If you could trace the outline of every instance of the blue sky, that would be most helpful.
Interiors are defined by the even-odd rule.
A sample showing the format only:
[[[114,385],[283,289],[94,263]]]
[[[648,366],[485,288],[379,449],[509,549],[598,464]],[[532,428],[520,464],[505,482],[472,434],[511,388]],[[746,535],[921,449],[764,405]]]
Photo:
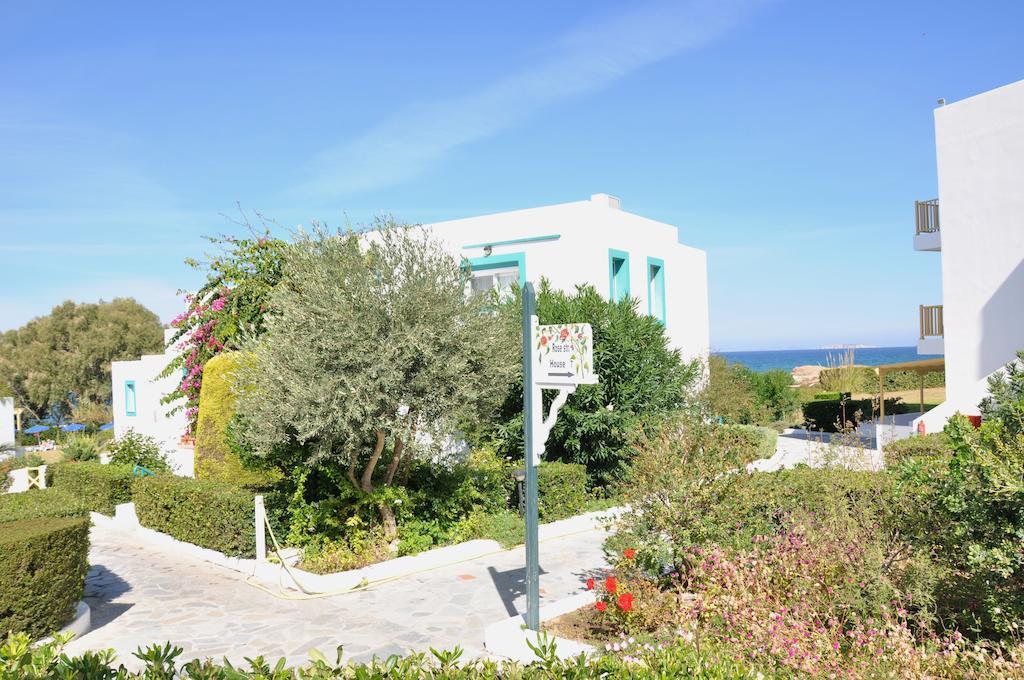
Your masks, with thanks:
[[[1024,2],[859,2],[708,0],[665,3],[303,3],[301,10],[278,3],[1,3],[0,13],[0,262],[6,289],[0,299],[0,330],[15,327],[62,301],[132,295],[168,320],[178,311],[175,291],[200,282],[181,260],[204,252],[202,235],[238,231],[223,216],[240,203],[290,227],[319,219],[333,225],[364,223],[382,211],[413,223],[582,199],[598,191],[620,196],[625,209],[678,225],[683,241],[709,251],[712,347],[719,350],[811,347],[829,343],[913,344],[919,305],[941,302],[939,255],[912,251],[913,201],[936,195],[932,112],[938,97],[953,101],[1024,78]]]

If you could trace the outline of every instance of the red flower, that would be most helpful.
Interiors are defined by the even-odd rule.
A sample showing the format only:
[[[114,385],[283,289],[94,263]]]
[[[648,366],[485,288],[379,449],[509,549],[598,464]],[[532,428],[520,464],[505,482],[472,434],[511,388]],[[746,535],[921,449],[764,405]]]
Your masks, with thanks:
[[[618,597],[617,603],[618,607],[624,612],[628,612],[632,610],[633,604],[633,595],[630,593],[625,593]]]
[[[605,612],[607,608],[607,604],[603,601],[597,601],[595,604],[596,609],[600,612]]]
[[[609,577],[605,580],[605,586],[606,590],[610,593],[615,593],[617,589],[617,581],[615,577]]]
[[[560,333],[560,340],[564,340],[563,341],[567,339],[569,335],[569,331],[567,328],[563,328]]]
[[[634,549],[630,548],[629,548],[624,551],[624,557],[627,559],[631,560],[635,558],[636,553]]]
[[[586,588],[589,590],[593,590],[595,587],[595,581],[593,578],[589,578],[586,582]]]

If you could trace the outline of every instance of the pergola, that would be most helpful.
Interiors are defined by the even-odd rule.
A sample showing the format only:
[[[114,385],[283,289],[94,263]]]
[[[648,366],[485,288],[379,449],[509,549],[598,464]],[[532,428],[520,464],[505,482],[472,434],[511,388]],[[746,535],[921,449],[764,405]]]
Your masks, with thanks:
[[[896,371],[912,371],[917,373],[920,379],[920,405],[921,413],[924,413],[924,379],[926,374],[945,370],[944,358],[935,358],[922,360],[881,365],[877,367],[879,378],[879,386],[880,420],[885,418],[885,374]]]

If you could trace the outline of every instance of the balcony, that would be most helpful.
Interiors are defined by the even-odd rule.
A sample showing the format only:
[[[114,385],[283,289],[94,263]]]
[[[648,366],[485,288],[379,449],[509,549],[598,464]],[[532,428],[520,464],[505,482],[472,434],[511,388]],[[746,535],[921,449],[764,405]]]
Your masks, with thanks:
[[[915,226],[914,249],[920,251],[928,251],[935,252],[941,250],[941,241],[939,207],[939,199],[932,199],[925,201],[915,201]]]
[[[944,332],[943,305],[934,305],[930,306],[920,305],[919,312],[920,335],[917,346],[918,354],[929,355],[944,355]]]

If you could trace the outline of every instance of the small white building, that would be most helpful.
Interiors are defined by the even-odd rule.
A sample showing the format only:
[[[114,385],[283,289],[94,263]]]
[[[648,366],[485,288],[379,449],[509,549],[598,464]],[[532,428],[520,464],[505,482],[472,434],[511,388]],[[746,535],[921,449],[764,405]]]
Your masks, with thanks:
[[[0,444],[15,444],[15,422],[14,401],[13,397],[0,397]]]
[[[132,361],[114,361],[111,366],[112,386],[112,406],[115,437],[121,437],[130,429],[138,433],[153,437],[163,449],[173,453],[177,451],[187,430],[187,422],[183,408],[169,416],[175,404],[161,404],[162,398],[173,392],[180,383],[182,375],[176,372],[163,378],[158,377],[178,353],[170,341],[176,329],[165,329],[165,353],[154,355],[143,355],[140,359]],[[190,470],[191,460],[187,466]]]
[[[978,415],[978,403],[987,393],[987,377],[1015,358],[1016,351],[1024,348],[1024,80],[935,109],[935,129],[939,199],[917,202],[914,250],[940,253],[942,272],[942,303],[920,307],[919,354],[944,354],[946,377],[946,401],[913,422],[923,421],[928,432],[940,431],[951,414]]]
[[[641,311],[663,321],[672,343],[686,359],[705,358],[709,350],[707,259],[704,251],[682,244],[678,227],[621,210],[619,198],[597,193],[586,200],[441,222],[427,225],[457,258],[466,258],[471,266],[471,287],[476,290],[506,287],[513,282],[548,280],[555,288],[572,291],[577,284],[591,284],[610,299],[639,298]]]

